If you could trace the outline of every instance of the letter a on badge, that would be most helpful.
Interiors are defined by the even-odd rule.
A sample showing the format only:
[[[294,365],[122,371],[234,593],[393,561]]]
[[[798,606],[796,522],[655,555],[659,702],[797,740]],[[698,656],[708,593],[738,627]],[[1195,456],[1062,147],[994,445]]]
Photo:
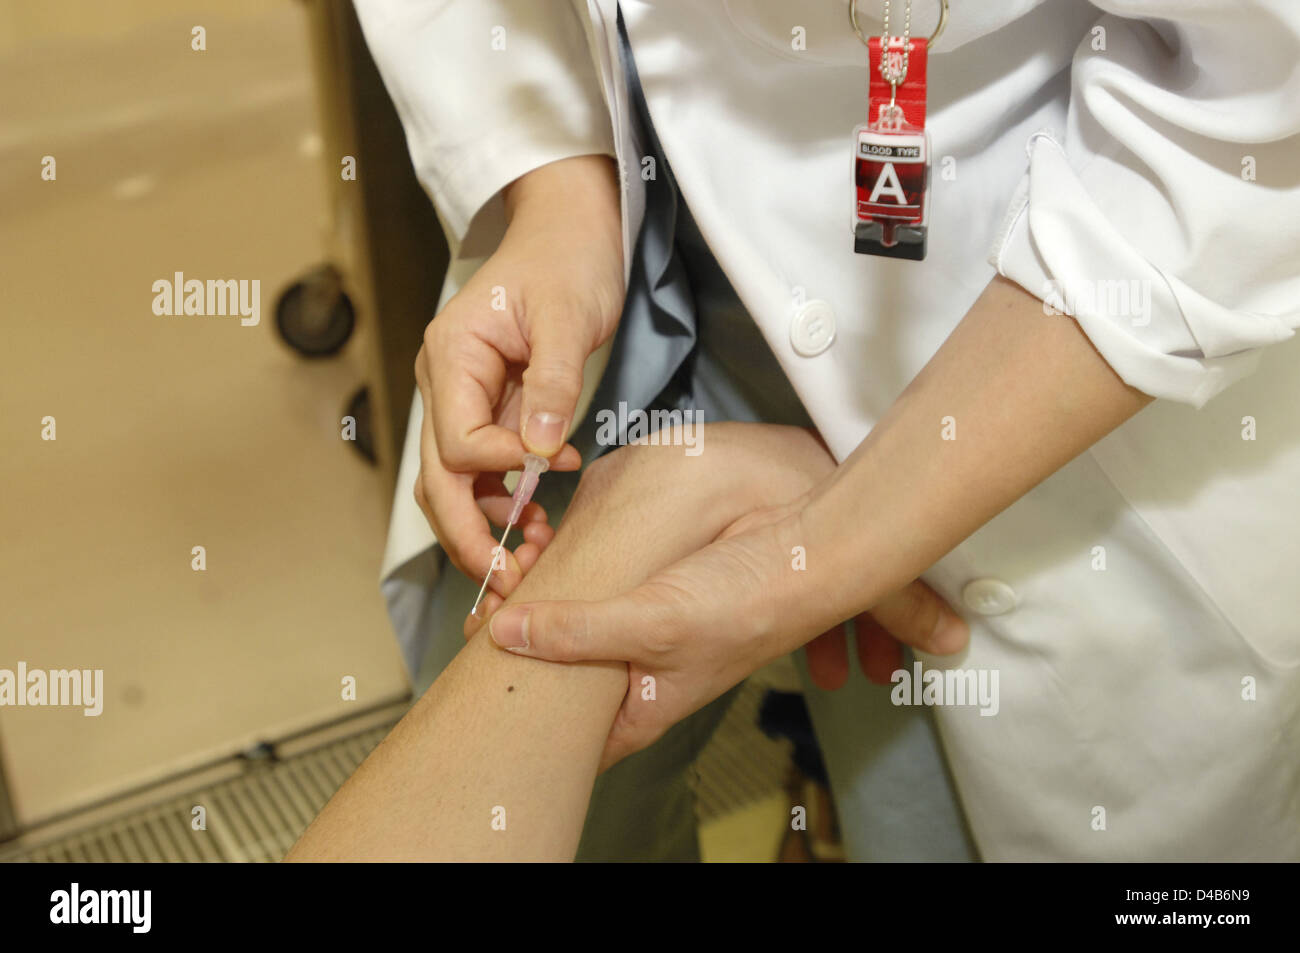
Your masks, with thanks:
[[[907,204],[906,196],[902,188],[901,183],[892,162],[885,162],[883,166],[880,175],[870,196],[869,202],[876,203],[882,194],[891,195],[899,205]]]

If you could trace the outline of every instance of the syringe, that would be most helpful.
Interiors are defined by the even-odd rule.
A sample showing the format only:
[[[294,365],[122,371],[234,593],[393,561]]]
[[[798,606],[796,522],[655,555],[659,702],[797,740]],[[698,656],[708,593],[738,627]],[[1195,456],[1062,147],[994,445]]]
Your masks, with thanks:
[[[504,567],[504,544],[509,531],[518,520],[524,507],[531,499],[540,479],[540,475],[549,469],[549,463],[547,459],[527,452],[523,457],[524,467],[512,497],[513,503],[511,512],[499,544],[493,552],[493,558],[471,611],[471,615],[475,614],[482,599],[493,571],[497,568],[498,557]]]

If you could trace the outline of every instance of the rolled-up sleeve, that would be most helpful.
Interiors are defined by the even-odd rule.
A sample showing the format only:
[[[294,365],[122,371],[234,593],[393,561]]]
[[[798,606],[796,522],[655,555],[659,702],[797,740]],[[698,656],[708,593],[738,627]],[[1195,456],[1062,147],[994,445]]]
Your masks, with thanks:
[[[1149,394],[1199,406],[1254,368],[1261,348],[1291,337],[1300,322],[1300,4],[1292,0],[1213,2],[1186,0],[1097,0],[1103,14],[1074,57],[1067,125],[1063,133],[1041,132],[1028,141],[1029,165],[992,254],[998,272],[1044,300],[1045,311],[1072,314],[1099,352],[1125,382]]]
[[[505,185],[532,169],[556,160],[583,154],[614,154],[612,127],[583,24],[572,0],[354,0],[364,34],[402,122],[416,174],[437,207],[450,239],[457,245],[465,242],[474,222]]]

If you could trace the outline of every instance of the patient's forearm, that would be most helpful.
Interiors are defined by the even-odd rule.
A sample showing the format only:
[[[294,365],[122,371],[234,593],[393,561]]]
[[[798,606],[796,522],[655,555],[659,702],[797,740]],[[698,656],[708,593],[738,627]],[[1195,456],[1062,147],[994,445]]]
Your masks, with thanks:
[[[496,648],[483,628],[327,806],[291,852],[288,860],[377,859],[573,859],[604,742],[628,685],[623,663],[556,664],[520,657]],[[740,425],[710,425],[705,454],[685,459],[680,447],[627,448],[585,479],[551,545],[508,602],[544,599],[604,599],[639,584],[649,574],[703,546],[747,510],[797,497],[831,466],[830,458],[808,434],[793,429]],[[766,481],[752,479],[753,464],[766,460],[771,471]]]
[[[602,745],[628,683],[622,663],[560,666],[517,657],[493,647],[485,632],[475,637],[329,804],[289,855],[292,860],[410,860],[573,859]]]

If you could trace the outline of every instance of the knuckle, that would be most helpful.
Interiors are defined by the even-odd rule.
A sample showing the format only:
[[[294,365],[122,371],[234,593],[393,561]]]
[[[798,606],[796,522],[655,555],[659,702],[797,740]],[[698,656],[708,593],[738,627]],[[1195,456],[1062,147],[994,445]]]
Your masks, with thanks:
[[[422,354],[426,360],[439,351],[439,341],[441,329],[441,325],[436,319],[431,321],[427,324],[422,336],[423,347]]]
[[[662,626],[655,625],[646,630],[641,647],[647,661],[654,663],[659,663],[673,655],[677,648],[678,643],[674,633]]]
[[[534,350],[532,360],[523,375],[526,384],[554,388],[580,388],[584,361],[577,359],[576,355],[565,350],[557,350],[553,340],[550,347],[539,347]]]
[[[564,659],[574,658],[579,655],[586,636],[586,622],[585,613],[578,607],[562,604],[552,608],[550,612],[541,620],[541,634],[545,635],[549,653]]]
[[[418,388],[423,396],[427,397],[431,396],[433,377],[431,368],[432,360],[428,351],[422,349],[415,361],[413,371]]]
[[[646,620],[641,646],[648,660],[659,661],[670,657],[680,648],[681,640],[676,615],[670,610],[672,593],[666,593],[662,598],[651,591],[638,598],[642,618]]]
[[[451,471],[463,472],[474,469],[474,463],[470,449],[463,440],[449,435],[446,439],[439,442],[438,449],[439,461],[444,468]]]
[[[422,472],[417,479],[414,491],[416,502],[431,520],[433,507],[437,499],[437,492],[436,481],[426,473]]]
[[[456,344],[463,335],[457,334],[457,327],[451,316],[445,311],[427,324],[422,336],[422,350],[425,369],[431,377],[438,365],[454,359]]]

